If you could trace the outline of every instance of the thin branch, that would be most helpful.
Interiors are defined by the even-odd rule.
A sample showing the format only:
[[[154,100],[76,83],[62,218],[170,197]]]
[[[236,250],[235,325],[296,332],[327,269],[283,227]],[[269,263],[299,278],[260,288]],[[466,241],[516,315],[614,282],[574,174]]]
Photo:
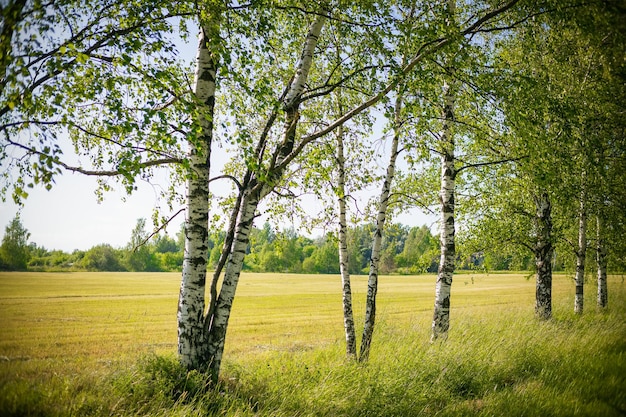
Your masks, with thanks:
[[[392,67],[391,65],[384,65],[380,66],[376,65],[369,65],[354,71],[344,77],[334,84],[330,84],[327,82],[322,86],[309,90],[309,95],[303,95],[300,100],[301,103],[314,98],[327,95],[329,94],[337,88],[341,86],[352,78],[355,77],[363,72],[373,69],[388,69]]]
[[[180,214],[180,213],[185,211],[185,208],[182,208],[173,215],[162,225],[158,228],[141,242],[132,249],[132,252],[134,252],[140,247],[146,244],[150,239],[156,235],[168,225],[174,218]]]
[[[210,183],[217,180],[224,179],[229,179],[234,182],[237,187],[241,192],[243,188],[243,187],[241,183],[233,176],[231,175],[224,174],[216,177],[211,178],[208,182]]]
[[[88,135],[106,142],[114,144],[123,149],[131,149],[135,151],[149,153],[168,159],[177,159],[182,162],[182,159],[177,158],[167,153],[145,147],[135,146],[130,146],[111,138],[91,131],[73,122],[45,121],[30,119],[24,120],[8,123],[0,126],[0,131],[7,129],[7,128],[30,124],[35,125],[41,125],[45,126],[50,125],[65,126],[74,128]],[[20,145],[23,149],[27,149],[31,152],[36,152],[36,149],[24,147],[24,145]],[[14,142],[10,144],[16,145],[16,143]]]
[[[336,21],[341,23],[345,23],[350,25],[363,27],[366,28],[373,28],[381,26],[380,22],[379,24],[370,23],[362,23],[349,20],[345,19],[338,18],[330,15],[330,13],[325,14],[318,11],[308,10],[303,7],[297,6],[278,6],[277,4],[276,9],[283,10],[296,10],[306,14],[317,15],[322,16],[330,20]]]
[[[437,214],[437,213],[420,200],[417,198],[410,195],[406,193],[395,192],[391,195],[402,197],[412,201],[413,202],[417,204],[417,206],[426,211],[430,214],[434,215]]]
[[[15,146],[26,151],[27,153],[42,156],[51,160],[55,164],[63,168],[68,171],[75,172],[89,176],[94,176],[111,177],[125,175],[126,173],[119,170],[90,170],[80,167],[71,166],[59,160],[59,158],[45,153],[14,141],[7,139],[9,145]],[[154,166],[164,165],[178,163],[182,163],[182,159],[170,157],[156,160],[146,161],[138,164],[137,168],[146,168]]]
[[[455,170],[454,177],[462,171],[469,168],[474,168],[486,166],[504,164],[502,163],[516,162],[528,158],[528,156],[523,156],[515,158],[506,158],[501,160],[478,163],[467,164]]]

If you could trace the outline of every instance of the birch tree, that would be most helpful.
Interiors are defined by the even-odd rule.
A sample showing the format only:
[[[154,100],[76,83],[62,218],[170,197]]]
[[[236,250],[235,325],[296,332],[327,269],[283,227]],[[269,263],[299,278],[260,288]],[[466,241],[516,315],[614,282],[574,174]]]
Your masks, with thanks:
[[[390,198],[392,182],[394,177],[399,149],[400,138],[402,133],[401,127],[402,115],[402,105],[403,95],[401,89],[397,94],[394,107],[393,134],[389,159],[384,180],[378,200],[377,209],[378,211],[376,219],[375,229],[373,235],[367,288],[365,318],[359,353],[359,361],[368,361],[374,331],[376,312],[376,299],[378,288],[378,277],[379,271],[382,241]]]
[[[581,188],[580,197],[578,236],[578,249],[576,255],[576,266],[575,287],[576,285],[575,296],[574,311],[578,314],[582,314],[583,310],[584,300],[585,265],[586,263],[587,241],[587,220],[586,193],[584,179],[585,175],[583,173],[583,184]]]
[[[340,270],[342,281],[342,300],[343,308],[344,328],[346,340],[346,355],[351,359],[356,358],[356,335],[352,303],[352,293],[349,268],[348,243],[348,231],[346,215],[347,197],[345,184],[346,182],[346,164],[344,150],[344,130],[342,125],[337,129],[337,190],[338,212],[338,234],[339,256]]]
[[[276,181],[280,179],[286,167],[285,160],[294,148],[301,100],[313,62],[316,46],[329,11],[324,4],[317,12],[310,25],[295,72],[281,99],[281,104],[284,115],[283,130],[280,144],[274,151],[268,171],[260,178],[250,173],[240,192],[240,198],[234,233],[222,285],[218,296],[210,301],[209,315],[205,318],[208,328],[207,348],[211,375],[216,382],[219,373],[224,347],[227,327],[234,298],[242,267],[250,232],[259,202],[271,192]],[[214,279],[214,284],[219,276],[217,270]]]
[[[607,267],[607,255],[604,240],[604,230],[602,218],[599,214],[596,219],[596,229],[597,233],[596,238],[596,253],[597,275],[597,291],[596,302],[598,307],[602,309],[606,308],[608,304]]]
[[[191,173],[188,177],[186,187],[185,247],[177,317],[178,321],[178,353],[182,364],[189,369],[200,369],[210,358],[210,354],[207,350],[205,316],[205,288],[209,250],[208,243],[209,232],[208,227],[210,160],[214,129],[216,94],[216,84],[218,71],[222,12],[219,2],[206,2],[205,9],[199,12],[200,25],[194,77],[193,90],[196,106],[194,114],[198,135],[190,138],[188,145],[188,160]]]
[[[521,158],[509,167],[496,169],[488,177],[482,177],[484,190],[491,191],[492,210],[483,206],[479,216],[484,225],[475,236],[486,243],[492,235],[499,250],[511,243],[529,249],[535,257],[536,275],[536,297],[535,310],[538,317],[548,319],[552,314],[551,274],[553,254],[557,244],[562,253],[571,253],[576,256],[575,311],[582,312],[584,273],[588,225],[586,219],[596,202],[614,199],[603,185],[607,177],[597,169],[599,156],[616,145],[610,132],[599,126],[613,126],[617,112],[605,99],[610,96],[606,76],[614,71],[610,46],[601,53],[596,47],[602,37],[608,47],[616,34],[604,24],[598,25],[612,14],[602,5],[596,2],[588,7],[555,8],[551,13],[538,16],[532,24],[520,29],[508,40],[499,41],[500,50],[496,63],[500,73],[499,84],[495,89],[504,122],[509,134],[508,154]],[[616,96],[622,97],[618,87]]]
[[[455,219],[454,215],[455,203],[455,180],[456,176],[455,163],[455,143],[451,125],[454,123],[454,81],[450,80],[444,86],[444,101],[443,122],[441,138],[441,176],[440,199],[440,259],[436,287],[434,315],[432,326],[432,340],[436,339],[442,335],[446,335],[449,328],[450,300],[451,288],[455,266]],[[450,13],[454,14],[454,6],[450,1]]]
[[[185,255],[178,310],[179,355],[185,367],[207,371],[217,380],[223,353],[226,331],[251,227],[260,202],[273,192],[301,150],[382,101],[425,59],[454,40],[452,36],[431,31],[420,37],[405,64],[391,72],[380,71],[377,63],[346,69],[348,80],[368,69],[372,79],[382,78],[371,91],[361,92],[358,102],[335,120],[314,121],[310,104],[321,100],[345,81],[335,83],[315,69],[314,62],[326,52],[320,44],[328,18],[368,36],[381,52],[387,31],[395,22],[388,8],[377,14],[375,4],[367,3],[339,9],[326,4],[310,10],[298,4],[253,2],[245,5],[216,2],[114,2],[80,3],[60,0],[49,4],[14,1],[3,9],[4,20],[1,37],[3,81],[0,96],[0,132],[3,142],[1,159],[5,165],[2,195],[11,192],[16,200],[26,199],[29,186],[42,185],[51,189],[55,176],[67,171],[99,177],[98,198],[118,184],[131,194],[138,180],[150,180],[157,167],[165,167],[172,176],[170,187],[162,193],[169,207],[180,204],[186,207]],[[207,283],[206,279],[209,192],[206,184],[227,177],[236,185],[225,243],[215,276]],[[458,30],[461,36],[498,29],[498,18],[517,4],[512,0],[486,7]],[[180,33],[187,40],[185,25],[192,20],[200,27],[193,77],[177,57],[174,39]],[[211,149],[219,136],[223,143],[232,144],[243,162],[234,171],[210,175]],[[233,109],[238,106],[261,110],[245,119]],[[288,56],[298,49],[300,58],[295,66]],[[180,183],[186,183],[185,198],[176,193]],[[217,292],[218,277],[224,269],[224,281]],[[242,87],[222,93],[218,87]],[[72,146],[63,145],[63,138],[68,136]],[[238,132],[227,129],[233,120]],[[211,297],[205,306],[207,286]]]

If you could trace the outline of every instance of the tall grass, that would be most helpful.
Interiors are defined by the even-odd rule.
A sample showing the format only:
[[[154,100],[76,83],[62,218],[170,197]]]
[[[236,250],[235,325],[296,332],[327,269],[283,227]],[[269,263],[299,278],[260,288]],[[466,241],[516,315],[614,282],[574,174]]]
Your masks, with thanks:
[[[175,284],[174,276],[157,275],[144,278],[155,282],[148,287],[144,279],[123,291],[129,305],[107,304],[114,290],[105,286],[95,294],[84,293],[81,297],[96,298],[104,306],[115,307],[119,324],[100,334],[101,349],[89,349],[78,341],[88,333],[88,323],[106,319],[92,315],[69,300],[64,314],[76,318],[73,341],[56,347],[53,335],[37,328],[37,320],[22,319],[40,338],[53,340],[7,339],[16,332],[0,330],[0,401],[0,416],[112,416],[433,416],[614,416],[626,414],[626,289],[618,276],[610,280],[610,309],[598,312],[594,307],[590,288],[584,316],[573,315],[572,284],[565,276],[555,279],[555,318],[545,323],[532,318],[532,283],[519,276],[475,276],[473,281],[458,278],[453,295],[452,327],[447,340],[429,344],[432,277],[385,277],[381,279],[380,312],[369,364],[346,361],[341,330],[341,307],[335,293],[336,277],[309,277],[254,275],[244,276],[227,343],[228,349],[219,387],[211,387],[203,374],[181,370],[170,346],[171,335],[162,335],[163,323],[151,325],[150,314],[171,303],[171,299],[157,296]],[[43,282],[40,295],[27,295],[13,289],[0,274],[0,317],[15,320],[27,311],[47,312],[52,320],[63,311],[55,294]],[[133,348],[124,335],[135,325],[141,341],[152,336],[154,345]],[[356,293],[361,296],[365,286],[357,278]],[[112,286],[126,275],[107,278]],[[71,347],[75,341],[80,353],[72,356]],[[33,307],[51,301],[55,308]],[[119,346],[108,339],[120,337]],[[17,327],[4,321],[3,328]],[[95,279],[89,274],[83,280]]]

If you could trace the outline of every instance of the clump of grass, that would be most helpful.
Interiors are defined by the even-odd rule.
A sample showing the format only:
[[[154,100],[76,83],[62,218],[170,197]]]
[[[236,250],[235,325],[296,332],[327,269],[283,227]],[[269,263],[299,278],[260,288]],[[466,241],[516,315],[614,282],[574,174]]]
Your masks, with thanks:
[[[292,354],[273,352],[244,364],[230,364],[226,371],[227,377],[237,381],[235,391],[262,415],[329,416],[379,416],[542,415],[564,416],[579,415],[603,416],[618,415],[626,410],[626,365],[623,315],[608,317],[592,312],[586,317],[575,322],[559,319],[546,323],[527,318],[526,312],[499,313],[497,318],[471,315],[459,319],[448,340],[431,344],[426,341],[427,330],[399,332],[387,323],[379,328],[371,362],[367,364],[347,363],[342,357],[343,345],[339,343],[326,349]]]
[[[233,321],[229,342],[234,349],[227,355],[219,385],[211,386],[205,375],[183,369],[172,354],[129,354],[125,344],[108,334],[106,348],[92,350],[102,356],[95,358],[84,353],[67,357],[65,344],[57,348],[53,337],[39,348],[29,336],[14,342],[6,331],[0,341],[1,354],[8,360],[0,360],[0,416],[359,416],[568,416],[572,415],[601,416],[624,415],[626,405],[626,290],[617,283],[612,286],[610,309],[601,312],[589,307],[581,317],[572,313],[571,299],[555,299],[554,318],[546,323],[532,318],[532,284],[514,277],[500,276],[488,279],[479,276],[474,288],[461,287],[457,292],[460,305],[453,310],[452,327],[448,339],[429,344],[431,311],[416,309],[413,303],[423,301],[421,296],[414,299],[404,298],[406,277],[387,283],[391,292],[383,295],[370,360],[367,364],[346,361],[341,334],[329,328],[327,320],[335,316],[318,315],[319,297],[309,302],[298,297],[295,289],[291,302],[300,309],[283,316],[277,300],[255,288],[249,287],[250,299],[271,297],[271,302],[262,309],[274,323],[270,327],[248,321],[258,316],[259,304],[240,302],[239,321]],[[46,306],[82,318],[79,311],[62,300]],[[87,325],[63,328],[79,339],[85,335]],[[18,308],[17,299],[5,301],[5,314]],[[115,314],[132,316],[129,303],[124,303]],[[508,295],[521,288],[525,294],[521,301]],[[571,283],[563,280],[558,288],[564,292]],[[40,324],[33,316],[28,323],[33,329]],[[150,339],[157,343],[160,332],[150,333]],[[312,285],[297,281],[303,290]],[[35,297],[33,304],[47,304]],[[421,288],[421,280],[413,289]]]

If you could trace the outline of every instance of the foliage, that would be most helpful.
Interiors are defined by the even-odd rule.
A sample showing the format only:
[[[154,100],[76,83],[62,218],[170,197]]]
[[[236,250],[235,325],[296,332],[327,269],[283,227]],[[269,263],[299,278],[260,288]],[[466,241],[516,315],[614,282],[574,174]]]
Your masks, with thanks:
[[[111,188],[106,178],[118,176],[126,191],[132,192],[136,180],[142,175],[146,180],[159,164],[177,162],[181,148],[175,137],[181,109],[186,110],[184,71],[172,65],[176,58],[173,35],[174,29],[185,37],[186,29],[173,17],[189,14],[186,2],[133,2],[64,0],[46,3],[20,0],[8,2],[14,15],[3,28],[2,56],[9,59],[0,66],[0,133],[4,137],[0,159],[5,166],[2,176],[6,181],[1,190],[3,198],[10,192],[17,203],[28,196],[28,189],[36,185],[50,189],[63,169],[90,175],[102,175],[100,193]],[[75,164],[68,164],[67,153],[71,147],[79,158]],[[164,104],[180,93],[180,99],[170,105]],[[68,136],[72,143],[68,148],[64,143]]]
[[[0,246],[0,269],[9,270],[26,270],[28,262],[31,256],[28,244],[30,234],[24,227],[18,214],[13,219],[5,228],[5,233]]]
[[[159,243],[166,252],[171,252],[172,248],[176,249],[174,242],[164,242],[164,238],[161,238],[151,244],[150,246],[146,245],[148,237],[145,227],[145,218],[138,219],[135,227],[132,231],[130,240],[126,248],[125,259],[124,259],[127,269],[131,271],[160,271],[154,251]]]
[[[107,244],[101,244],[93,247],[87,251],[81,261],[81,267],[88,271],[123,271],[125,270],[120,261],[120,252]]]

